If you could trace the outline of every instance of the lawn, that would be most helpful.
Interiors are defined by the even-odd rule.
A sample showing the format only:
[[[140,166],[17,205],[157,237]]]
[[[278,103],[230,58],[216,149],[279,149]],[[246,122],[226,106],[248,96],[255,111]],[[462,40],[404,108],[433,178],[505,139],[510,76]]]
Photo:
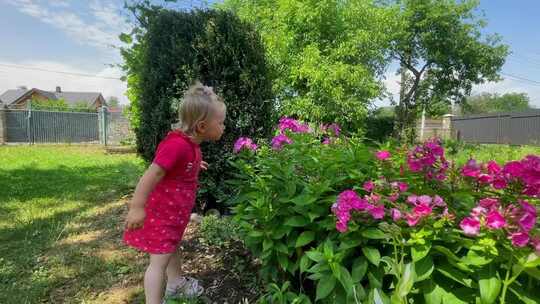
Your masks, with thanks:
[[[0,245],[0,303],[23,303],[58,302],[77,303],[99,296],[96,292],[106,290],[124,274],[134,267],[133,258],[134,252],[127,251],[108,255],[107,247],[120,242],[119,229],[108,229],[119,225],[118,218],[125,208],[125,196],[131,192],[144,167],[143,162],[134,155],[106,155],[100,147],[84,146],[0,146]]]

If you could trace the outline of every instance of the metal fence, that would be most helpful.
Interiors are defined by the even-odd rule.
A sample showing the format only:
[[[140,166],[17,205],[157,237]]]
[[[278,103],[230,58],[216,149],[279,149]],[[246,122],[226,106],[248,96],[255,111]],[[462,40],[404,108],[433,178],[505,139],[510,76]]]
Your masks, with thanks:
[[[100,138],[99,131],[99,122],[98,113],[92,112],[59,112],[35,110],[6,110],[5,116],[6,134],[6,141],[14,143],[84,143],[99,142]]]
[[[531,111],[516,113],[503,113],[479,115],[474,115],[462,117],[456,117],[452,118],[452,131],[455,137],[459,140],[476,143],[510,144],[517,145],[540,145],[540,110],[531,110]]]

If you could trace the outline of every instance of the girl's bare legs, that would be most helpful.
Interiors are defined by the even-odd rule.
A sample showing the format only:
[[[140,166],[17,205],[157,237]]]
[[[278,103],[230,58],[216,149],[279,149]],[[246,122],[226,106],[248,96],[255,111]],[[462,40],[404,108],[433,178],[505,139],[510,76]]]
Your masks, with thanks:
[[[167,278],[167,289],[175,288],[179,282],[181,278],[182,278],[180,269],[181,267],[181,254],[177,249],[171,256],[168,263],[166,270]]]
[[[169,262],[173,254],[150,254],[150,262],[148,267],[145,273],[144,281],[144,285],[146,300],[146,304],[161,304],[163,296],[163,287],[165,278],[165,274],[168,267]]]

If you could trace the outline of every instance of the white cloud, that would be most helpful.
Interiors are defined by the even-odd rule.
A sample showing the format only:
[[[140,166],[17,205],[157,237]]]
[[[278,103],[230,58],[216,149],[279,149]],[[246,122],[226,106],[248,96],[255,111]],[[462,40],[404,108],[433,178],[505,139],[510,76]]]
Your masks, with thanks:
[[[118,37],[120,33],[129,29],[129,25],[120,14],[120,9],[110,2],[98,0],[94,0],[88,4],[88,10],[84,9],[77,11],[70,10],[69,3],[65,1],[13,0],[7,0],[21,12],[59,29],[80,44],[92,46],[102,51],[111,52],[115,52],[111,45],[120,45]],[[83,14],[89,12],[90,16],[83,18]]]
[[[4,65],[17,65],[23,67],[51,70],[79,74],[87,74],[105,77],[113,77],[118,78],[123,74],[118,67],[107,67],[96,74],[90,71],[82,70],[78,68],[61,63],[49,61],[4,62],[0,61],[0,94],[9,89],[14,89],[19,86],[25,86],[29,88],[36,88],[48,91],[54,91],[57,85],[64,91],[97,92],[102,93],[104,97],[115,96],[119,98],[121,104],[128,104],[127,97],[124,95],[127,87],[125,82],[118,80],[79,76],[63,74],[19,68],[7,67]]]

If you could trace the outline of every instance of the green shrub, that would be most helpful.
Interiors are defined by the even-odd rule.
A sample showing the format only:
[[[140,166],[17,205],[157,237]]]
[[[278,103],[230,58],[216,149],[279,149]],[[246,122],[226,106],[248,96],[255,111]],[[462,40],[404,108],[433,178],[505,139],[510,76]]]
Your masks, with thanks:
[[[264,144],[256,150],[247,143],[236,163],[239,174],[236,184],[239,190],[234,209],[235,216],[245,236],[245,243],[262,264],[261,271],[269,286],[261,303],[311,303],[425,303],[429,304],[464,303],[540,303],[537,291],[540,286],[540,229],[537,216],[540,192],[540,157],[532,156],[505,164],[501,162],[452,164],[445,158],[445,150],[436,139],[415,147],[398,146],[388,151],[370,151],[361,143],[352,139],[333,139],[329,145],[322,145],[317,130],[306,133],[292,133],[285,131],[273,141],[273,149]],[[278,140],[287,144],[276,145]],[[286,126],[282,121],[280,131]]]
[[[197,10],[188,12],[172,11],[153,6],[149,7],[144,4],[132,8],[139,17],[141,24],[134,31],[134,38],[124,34],[120,37],[126,42],[136,41],[130,47],[122,50],[128,82],[128,95],[132,101],[131,120],[134,124],[138,151],[145,160],[152,161],[157,145],[177,119],[177,110],[184,91],[197,79],[206,85],[213,86],[216,92],[224,98],[227,108],[226,131],[220,142],[202,145],[203,154],[206,161],[210,163],[210,168],[201,178],[203,200],[211,203],[223,198],[229,191],[224,183],[230,171],[228,164],[233,142],[239,136],[268,137],[272,122],[273,99],[263,46],[258,33],[248,24],[239,20],[235,15],[229,12],[210,10]]]
[[[201,242],[207,246],[226,247],[230,246],[233,242],[241,240],[240,239],[238,226],[227,216],[223,217],[219,217],[215,215],[208,215],[203,217],[199,228],[200,238]]]

